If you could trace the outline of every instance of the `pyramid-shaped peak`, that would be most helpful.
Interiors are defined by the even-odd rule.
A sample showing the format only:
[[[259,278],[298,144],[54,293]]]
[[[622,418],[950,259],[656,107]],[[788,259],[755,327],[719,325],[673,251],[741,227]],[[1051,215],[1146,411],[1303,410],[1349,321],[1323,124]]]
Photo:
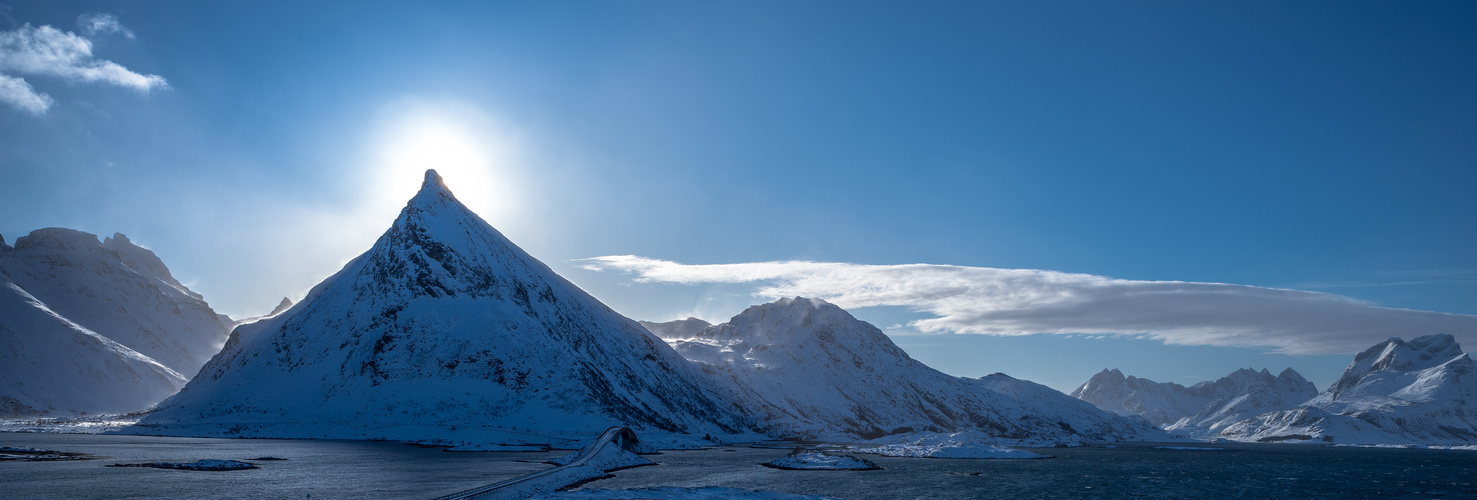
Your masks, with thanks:
[[[1280,378],[1289,378],[1297,380],[1304,380],[1304,378],[1301,374],[1290,367],[1288,367],[1281,372],[1278,376]]]
[[[423,439],[443,437],[446,427],[464,427],[494,436],[516,424],[515,440],[542,433],[598,432],[614,424],[677,435],[738,432],[752,427],[746,416],[711,396],[705,380],[671,348],[533,258],[454,198],[439,173],[428,169],[422,187],[371,248],[315,287],[287,313],[242,326],[196,381],[150,415],[150,423],[234,426],[246,419],[271,418],[309,424],[326,436],[393,436]],[[285,427],[252,430],[262,436],[284,431]]]
[[[446,180],[432,168],[426,168],[425,173],[425,180],[421,182],[421,189],[411,199],[406,206],[419,206],[419,208],[427,208],[436,205],[453,205],[458,206],[459,210],[471,215],[471,210],[461,203],[452,193],[452,189],[446,185]]]
[[[433,169],[428,169],[425,173],[422,187],[422,191],[428,188],[437,187],[441,189],[448,189],[442,177]]]
[[[424,179],[421,187],[417,194],[409,201],[408,205],[412,206],[442,203],[453,201],[460,205],[442,177],[433,169],[428,169],[425,173]]]

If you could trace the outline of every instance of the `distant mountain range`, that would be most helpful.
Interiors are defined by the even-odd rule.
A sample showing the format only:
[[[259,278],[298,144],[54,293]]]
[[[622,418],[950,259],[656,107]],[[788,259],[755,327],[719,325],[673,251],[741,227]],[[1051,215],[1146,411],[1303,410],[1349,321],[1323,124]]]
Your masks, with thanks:
[[[1340,379],[1321,393],[1290,368],[1274,378],[1268,371],[1240,370],[1214,382],[1202,382],[1189,387],[1125,376],[1117,370],[1103,370],[1071,395],[1122,415],[1140,415],[1169,431],[1196,437],[1262,442],[1303,441],[1366,444],[1477,444],[1477,381],[1472,361],[1450,335],[1429,335],[1406,341],[1394,337],[1357,355]]]
[[[35,230],[9,247],[0,237],[0,381],[0,416],[63,415],[87,412],[123,412],[143,410],[176,392],[223,344],[233,321],[215,313],[201,297],[176,280],[155,253],[131,243],[125,235],[117,234],[100,242],[95,235],[70,229],[52,228]]]
[[[1215,381],[1201,382],[1188,387],[1173,383],[1165,383],[1124,375],[1117,369],[1103,370],[1073,392],[1072,396],[1121,415],[1138,415],[1165,429],[1200,436],[1216,431],[1232,422],[1268,411],[1293,407],[1317,394],[1316,387],[1289,367],[1276,377],[1266,370],[1241,369]]]

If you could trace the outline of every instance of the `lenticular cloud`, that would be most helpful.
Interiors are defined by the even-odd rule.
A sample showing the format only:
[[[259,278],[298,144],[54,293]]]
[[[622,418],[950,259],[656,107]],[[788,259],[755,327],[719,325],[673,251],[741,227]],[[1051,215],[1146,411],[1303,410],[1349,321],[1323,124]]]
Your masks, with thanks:
[[[588,270],[632,272],[637,282],[689,284],[735,283],[756,285],[754,295],[768,299],[795,295],[821,298],[846,308],[877,306],[903,306],[936,316],[909,324],[920,331],[1004,335],[1055,334],[1096,334],[1142,336],[1180,345],[1264,347],[1286,354],[1340,354],[1354,352],[1392,336],[1410,337],[1443,332],[1470,339],[1477,335],[1477,316],[1391,308],[1327,293],[1216,283],[1128,280],[1052,271],[920,264],[880,265],[797,261],[693,265],[634,256],[603,256],[580,261]]]

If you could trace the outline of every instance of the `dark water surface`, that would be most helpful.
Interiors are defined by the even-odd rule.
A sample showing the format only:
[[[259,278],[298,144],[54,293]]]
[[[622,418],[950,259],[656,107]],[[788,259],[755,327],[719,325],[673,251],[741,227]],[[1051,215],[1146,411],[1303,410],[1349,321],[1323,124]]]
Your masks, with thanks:
[[[1188,446],[1133,443],[1112,448],[1030,449],[1057,458],[1038,460],[975,460],[917,459],[864,456],[886,469],[881,471],[783,471],[743,465],[776,458],[783,451],[731,448],[730,460],[712,460],[713,452],[669,452],[652,458],[664,465],[617,472],[615,478],[586,484],[585,488],[627,488],[647,486],[723,486],[866,499],[1178,498],[1477,498],[1477,451],[1340,448],[1299,445],[1187,445],[1220,450],[1165,450],[1157,446]]]
[[[506,453],[456,453],[395,443],[361,441],[222,439],[107,435],[0,433],[0,447],[27,447],[99,455],[98,459],[62,462],[32,462],[0,461],[0,499],[95,499],[142,498],[240,499],[255,498],[288,499],[410,498],[432,498],[551,468],[547,464],[518,462],[548,460],[568,452]],[[259,465],[260,469],[236,471],[198,471],[104,467],[116,463],[159,462],[190,462],[203,459],[243,460]],[[280,461],[248,460],[266,456],[288,459]]]
[[[785,455],[787,450],[738,447],[664,453],[649,457],[662,465],[617,471],[614,478],[587,483],[582,489],[629,488],[663,486],[722,486],[859,499],[930,498],[1477,498],[1477,451],[1339,448],[1299,445],[1197,445],[1221,450],[1192,451],[1156,449],[1154,444],[1127,444],[1114,448],[1032,449],[1058,458],[1042,460],[972,460],[916,459],[865,456],[886,469],[879,471],[782,471],[757,465]],[[0,446],[17,446],[96,454],[106,458],[69,462],[0,462],[0,498],[309,498],[430,498],[549,468],[545,464],[521,462],[547,460],[565,453],[455,453],[400,444],[346,441],[242,440],[122,436],[0,433]],[[201,459],[245,460],[265,456],[282,457],[287,461],[260,461],[258,470],[211,472],[103,467],[120,462],[188,462]]]

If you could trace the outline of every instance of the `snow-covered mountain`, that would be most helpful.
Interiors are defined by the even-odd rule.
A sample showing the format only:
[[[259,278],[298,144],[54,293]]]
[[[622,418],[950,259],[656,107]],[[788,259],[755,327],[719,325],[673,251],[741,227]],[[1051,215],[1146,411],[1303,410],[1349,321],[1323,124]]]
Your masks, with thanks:
[[[153,252],[133,244],[120,233],[100,242],[95,235],[70,229],[46,228],[17,239],[13,248],[0,239],[0,334],[0,378],[7,382],[0,392],[0,415],[49,414],[80,412],[123,412],[145,409],[178,390],[224,343],[228,327],[201,297],[177,281]]]
[[[275,308],[266,315],[269,316],[274,316],[286,311],[291,308],[295,304],[288,298],[284,297]]]
[[[1342,376],[1326,390],[1297,408],[1264,413],[1228,426],[1218,434],[1222,437],[1246,441],[1319,440],[1338,443],[1378,444],[1477,444],[1477,378],[1472,361],[1451,335],[1440,334],[1419,337],[1407,342],[1394,337],[1358,354]]]
[[[1091,403],[1103,409],[1123,415],[1139,415],[1168,430],[1198,437],[1213,432],[1242,419],[1269,411],[1292,408],[1316,395],[1316,387],[1289,367],[1276,377],[1266,370],[1241,369],[1217,380],[1201,382],[1188,387],[1173,383],[1165,383],[1124,375],[1117,369],[1103,370],[1073,392],[1071,396]]]
[[[690,338],[712,325],[704,320],[692,317],[684,319],[658,323],[645,321],[638,321],[642,326],[655,335],[665,340]]]
[[[1208,401],[1205,397],[1191,394],[1186,387],[1173,383],[1162,383],[1132,376],[1126,376],[1117,369],[1105,369],[1094,376],[1087,382],[1072,392],[1069,396],[1091,403],[1099,408],[1123,415],[1138,415],[1161,427],[1175,422],[1179,419],[1199,411]]]
[[[771,432],[783,436],[852,439],[869,439],[890,434],[927,430],[948,432],[978,429],[1007,442],[1050,443],[1163,436],[1144,421],[1114,415],[1040,385],[997,374],[977,380],[946,375],[911,358],[877,328],[824,301],[796,297],[751,307],[725,323],[714,325],[692,335],[679,335],[667,340],[686,358],[700,363],[745,408],[759,412]]]
[[[611,425],[625,425],[640,432],[645,442],[744,432],[752,425],[727,405],[715,400],[699,369],[632,320],[622,317],[523,251],[456,200],[435,171],[428,171],[423,186],[373,247],[320,284],[288,311],[258,322],[237,327],[222,351],[181,391],[140,422],[145,429],[170,434],[367,438],[547,443],[563,435],[585,439]]]
[[[231,321],[232,328],[240,325],[252,323],[273,317],[287,311],[295,304],[289,299],[284,297],[272,311],[264,315],[249,317]]]

